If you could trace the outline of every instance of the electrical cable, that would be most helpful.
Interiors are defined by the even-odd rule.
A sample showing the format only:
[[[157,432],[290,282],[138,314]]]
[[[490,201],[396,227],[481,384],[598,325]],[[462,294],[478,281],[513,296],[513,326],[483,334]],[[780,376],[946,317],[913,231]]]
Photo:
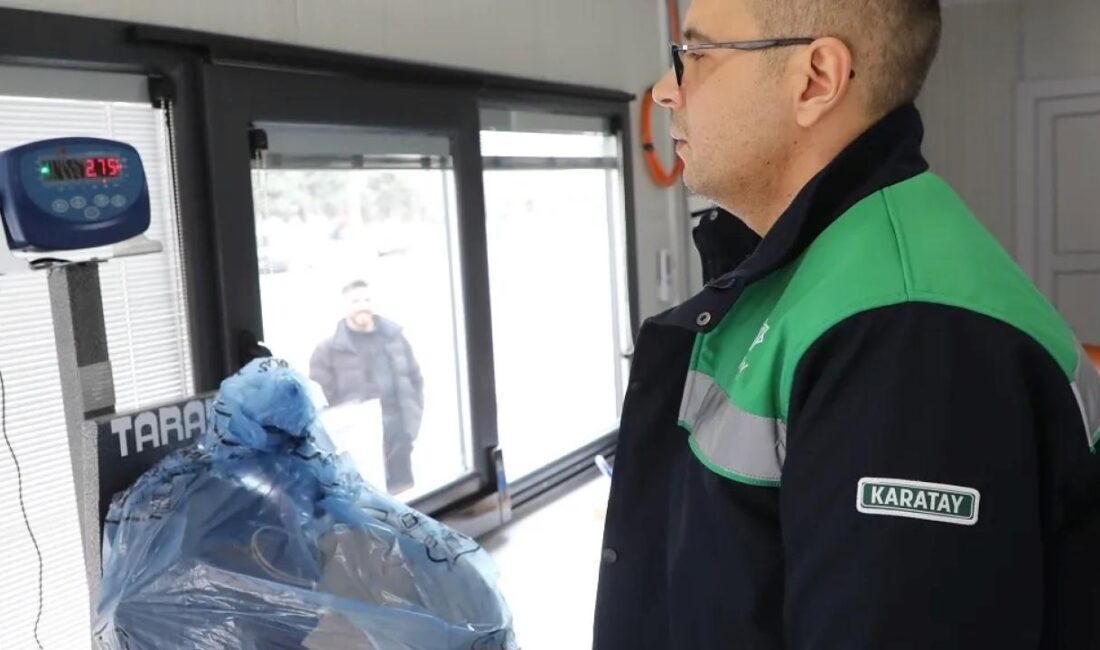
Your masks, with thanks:
[[[44,570],[42,554],[30,524],[23,497],[23,482],[21,468],[7,432],[6,389],[2,371],[0,371],[0,429],[16,470],[18,498],[23,520],[28,534],[36,552],[38,565],[38,599],[37,612],[33,631],[35,642],[39,650],[45,650],[38,636],[38,631],[43,611],[43,574]]]
[[[277,580],[306,589],[313,590],[317,589],[317,583],[300,577],[294,576],[279,569],[264,556],[259,541],[259,536],[266,530],[273,530],[286,536],[285,532],[273,526],[266,525],[258,528],[251,537],[250,546],[252,557],[269,576]]]

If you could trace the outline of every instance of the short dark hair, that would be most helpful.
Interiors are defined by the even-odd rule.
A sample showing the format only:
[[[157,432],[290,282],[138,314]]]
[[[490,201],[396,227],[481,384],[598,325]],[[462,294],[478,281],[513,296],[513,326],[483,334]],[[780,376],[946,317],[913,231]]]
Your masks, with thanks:
[[[765,37],[837,37],[852,50],[853,66],[868,112],[877,117],[884,115],[898,107],[916,100],[923,86],[938,50],[942,29],[942,16],[940,0],[749,0],[750,7],[760,23]]]
[[[369,288],[369,284],[364,280],[358,279],[349,283],[343,287],[342,291],[342,295],[346,295],[351,292],[355,290],[361,289],[365,289]]]

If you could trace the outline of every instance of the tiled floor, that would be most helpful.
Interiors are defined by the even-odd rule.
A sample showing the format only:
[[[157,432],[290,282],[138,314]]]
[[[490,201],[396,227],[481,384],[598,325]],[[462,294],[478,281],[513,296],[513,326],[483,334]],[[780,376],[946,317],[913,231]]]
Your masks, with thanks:
[[[516,635],[523,650],[585,650],[592,646],[592,623],[600,559],[604,515],[610,482],[601,477],[552,503],[481,540],[497,561],[501,571],[500,586],[514,614]]]

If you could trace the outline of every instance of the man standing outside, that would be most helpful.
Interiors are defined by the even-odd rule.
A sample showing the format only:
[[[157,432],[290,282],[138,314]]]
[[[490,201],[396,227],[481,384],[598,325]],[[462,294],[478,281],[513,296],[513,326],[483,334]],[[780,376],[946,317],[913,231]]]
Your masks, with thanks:
[[[763,239],[749,258],[714,280],[687,303],[646,321],[639,335],[624,411],[606,527],[595,630],[596,650],[760,648],[842,650],[1100,648],[1100,455],[1095,454],[1100,428],[1100,380],[1066,324],[921,155],[922,123],[914,103],[938,48],[942,13],[936,0],[694,0],[686,16],[685,44],[673,46],[674,69],[655,87],[654,100],[670,110],[687,186],[743,219]]]
[[[331,406],[373,399],[380,399],[383,418],[383,444],[387,489],[393,495],[413,488],[414,481],[411,457],[422,419],[424,404],[422,371],[399,325],[374,313],[371,288],[365,281],[357,280],[347,285],[342,291],[347,315],[338,323],[334,334],[317,346],[310,361],[310,378],[320,384]]]

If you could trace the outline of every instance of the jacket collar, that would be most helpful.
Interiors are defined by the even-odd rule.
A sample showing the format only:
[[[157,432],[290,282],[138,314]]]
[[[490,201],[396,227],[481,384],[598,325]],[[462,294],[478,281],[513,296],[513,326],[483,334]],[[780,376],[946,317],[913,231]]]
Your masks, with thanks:
[[[910,104],[896,109],[857,138],[803,188],[749,257],[734,269],[709,282],[702,291],[679,306],[655,318],[655,322],[680,326],[699,332],[707,332],[718,324],[736,301],[745,287],[781,268],[801,255],[825,229],[862,199],[878,191],[924,172],[929,168],[920,151],[924,126],[916,107]],[[699,246],[702,256],[717,248],[744,249],[747,235],[741,229],[727,229],[736,237],[716,247],[713,242]],[[697,232],[697,240],[706,234]]]
[[[692,231],[693,240],[700,255],[703,283],[710,283],[735,269],[749,257],[760,244],[761,238],[746,225],[743,221],[721,207],[715,207],[701,214],[698,224]]]
[[[345,320],[341,319],[337,325],[335,333],[333,337],[333,342],[336,347],[352,351],[356,351],[356,346],[352,338],[352,333]],[[400,332],[401,328],[394,322],[376,315],[375,316],[375,331],[386,338],[391,338],[396,334]]]

